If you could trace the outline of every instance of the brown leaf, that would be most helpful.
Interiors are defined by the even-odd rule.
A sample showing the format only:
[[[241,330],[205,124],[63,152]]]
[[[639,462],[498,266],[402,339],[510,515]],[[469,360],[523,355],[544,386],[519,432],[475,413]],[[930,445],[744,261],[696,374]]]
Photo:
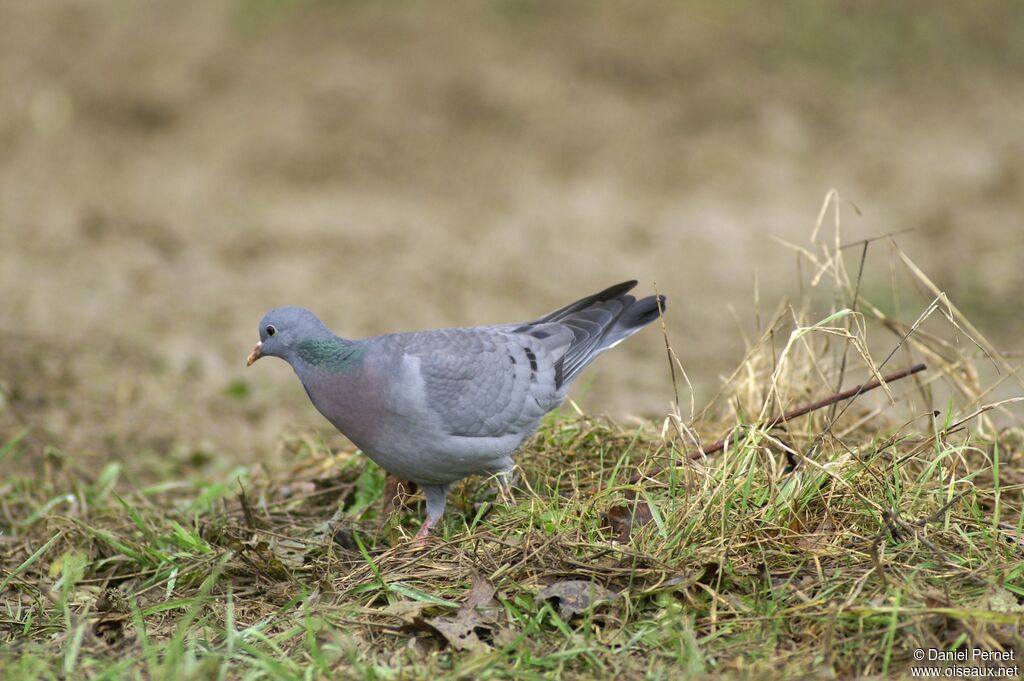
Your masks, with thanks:
[[[275,557],[285,566],[290,569],[295,569],[300,568],[304,565],[309,548],[304,542],[297,540],[286,538],[272,538],[268,543]]]
[[[497,605],[493,599],[495,588],[481,575],[474,573],[473,584],[467,598],[453,617],[434,617],[422,621],[443,636],[452,647],[458,650],[476,651],[490,649],[490,645],[479,637],[482,635],[495,640],[503,640],[508,638],[499,627],[496,613]]]
[[[418,620],[422,620],[422,615],[423,611],[433,606],[427,602],[411,601],[401,601],[393,603],[383,609],[383,613],[398,618],[407,624],[417,624]]]
[[[426,620],[427,624],[443,636],[450,645],[457,650],[476,651],[487,650],[491,647],[479,638],[477,628],[486,628],[475,613],[463,614],[461,613],[455,617],[437,617]]]
[[[649,506],[645,501],[628,500],[625,504],[613,506],[606,511],[605,518],[608,524],[618,535],[615,541],[622,543],[628,543],[634,527],[643,527],[653,520],[653,516]]]
[[[559,613],[563,620],[568,621],[574,616],[585,612],[594,606],[613,601],[618,597],[618,593],[610,590],[598,584],[583,580],[567,580],[557,582],[546,587],[536,597],[537,602],[555,599],[558,603]]]
[[[471,609],[487,605],[492,603],[495,592],[495,588],[481,575],[474,572],[473,577],[473,585],[466,602],[462,604],[460,611]]]

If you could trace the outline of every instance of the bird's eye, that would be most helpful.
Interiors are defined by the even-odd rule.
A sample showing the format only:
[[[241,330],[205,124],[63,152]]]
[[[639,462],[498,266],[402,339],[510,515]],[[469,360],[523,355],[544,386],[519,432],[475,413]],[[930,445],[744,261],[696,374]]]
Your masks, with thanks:
[[[273,325],[268,325],[266,328],[266,334],[269,336],[273,336],[276,334],[277,330]]]

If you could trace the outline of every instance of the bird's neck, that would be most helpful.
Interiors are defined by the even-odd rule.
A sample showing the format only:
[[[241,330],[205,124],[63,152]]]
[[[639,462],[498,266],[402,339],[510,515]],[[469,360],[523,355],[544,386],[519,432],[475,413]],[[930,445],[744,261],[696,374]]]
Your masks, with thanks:
[[[324,373],[335,374],[350,373],[360,367],[362,363],[364,348],[360,343],[349,341],[332,335],[328,337],[310,339],[300,342],[296,348],[297,355],[308,367]]]

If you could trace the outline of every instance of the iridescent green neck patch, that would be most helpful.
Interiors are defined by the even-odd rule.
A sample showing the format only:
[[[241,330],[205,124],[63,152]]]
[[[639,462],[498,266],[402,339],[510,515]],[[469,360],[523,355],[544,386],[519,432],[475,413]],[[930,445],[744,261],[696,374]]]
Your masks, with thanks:
[[[364,349],[359,345],[337,338],[305,340],[297,348],[300,358],[308,364],[328,373],[347,373],[360,366]]]

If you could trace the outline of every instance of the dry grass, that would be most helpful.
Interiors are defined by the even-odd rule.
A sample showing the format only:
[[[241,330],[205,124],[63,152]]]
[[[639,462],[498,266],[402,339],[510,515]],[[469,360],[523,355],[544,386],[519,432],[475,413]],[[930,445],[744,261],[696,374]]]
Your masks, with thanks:
[[[288,469],[242,468],[223,474],[144,485],[119,463],[88,471],[72,455],[25,437],[11,439],[0,453],[5,475],[0,491],[0,631],[3,678],[609,678],[675,678],[713,673],[739,677],[907,675],[916,648],[1024,650],[1023,436],[1017,399],[1022,387],[1015,365],[998,353],[892,242],[841,250],[837,231],[803,251],[802,295],[773,314],[717,397],[698,413],[688,402],[684,368],[672,359],[680,406],[662,422],[635,430],[580,416],[553,418],[519,455],[523,483],[514,504],[497,503],[487,480],[471,480],[454,493],[446,520],[424,548],[408,542],[420,504],[393,515],[382,509],[383,473],[362,457],[310,433],[285,437],[280,444]],[[929,363],[927,372],[771,429],[762,424],[786,410],[919,359]],[[907,315],[885,314],[859,293],[862,254],[891,253]],[[733,432],[737,438],[718,456],[689,460],[697,445]]]

